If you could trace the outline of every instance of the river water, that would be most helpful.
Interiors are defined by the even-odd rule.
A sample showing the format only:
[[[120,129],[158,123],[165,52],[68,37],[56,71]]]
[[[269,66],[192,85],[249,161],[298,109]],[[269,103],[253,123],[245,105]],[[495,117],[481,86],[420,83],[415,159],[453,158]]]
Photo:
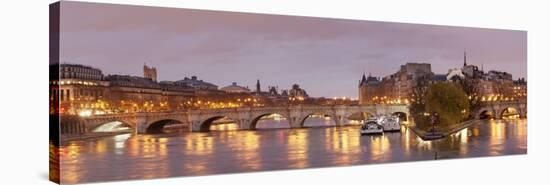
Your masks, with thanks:
[[[503,120],[487,120],[463,130],[442,140],[432,141],[423,141],[403,125],[402,132],[386,133],[380,136],[360,136],[358,126],[334,127],[316,127],[331,124],[330,120],[318,119],[308,120],[305,125],[314,127],[299,129],[265,129],[287,127],[286,121],[264,121],[257,126],[264,129],[252,131],[235,131],[236,125],[226,124],[213,126],[213,131],[206,133],[177,132],[164,134],[144,135],[135,135],[127,134],[95,139],[62,143],[60,148],[61,178],[62,183],[73,183],[118,180],[159,178],[177,176],[188,176],[273,170],[355,165],[394,162],[458,158],[518,154],[527,154],[527,119]]]

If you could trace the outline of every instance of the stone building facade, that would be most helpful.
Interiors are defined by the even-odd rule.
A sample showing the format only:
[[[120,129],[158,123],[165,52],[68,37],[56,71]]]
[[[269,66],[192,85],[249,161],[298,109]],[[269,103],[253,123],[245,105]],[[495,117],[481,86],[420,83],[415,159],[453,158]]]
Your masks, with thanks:
[[[278,103],[288,100],[288,96],[279,95],[276,88],[270,88],[270,92],[253,93],[246,87],[239,86],[235,83],[229,86],[220,89],[214,84],[200,80],[195,76],[177,81],[163,81],[157,82],[156,68],[144,65],[144,76],[114,75],[103,76],[101,70],[87,66],[72,64],[53,64],[49,66],[53,74],[61,74],[51,78],[50,87],[52,113],[57,113],[82,116],[91,115],[117,113],[150,112],[158,112],[175,111],[187,109],[212,108],[222,108],[246,106],[262,106],[272,103]],[[296,84],[290,91],[293,96],[304,98],[308,94]],[[60,102],[58,107],[55,102]]]
[[[51,64],[50,68],[51,74],[59,74],[59,78],[55,80],[50,81],[50,98],[51,102],[59,102],[58,113],[63,114],[82,115],[116,113],[160,111],[166,111],[184,109],[185,105],[182,103],[195,97],[195,92],[193,88],[181,84],[165,83],[160,83],[156,82],[156,69],[153,67],[144,66],[144,77],[131,76],[127,75],[114,75],[104,76],[99,69],[87,66],[75,64]]]
[[[398,104],[407,103],[410,95],[416,83],[419,78],[424,78],[434,79],[434,74],[431,70],[431,64],[425,63],[407,63],[399,67],[401,68],[395,73],[380,79],[376,77],[368,76],[363,75],[362,79],[359,82],[359,104]]]
[[[482,101],[497,101],[504,100],[502,101],[512,100],[521,96],[527,93],[518,92],[522,89],[522,85],[525,84],[525,92],[526,90],[526,82],[521,79],[514,81],[512,75],[509,73],[501,71],[491,70],[487,72],[484,71],[483,66],[480,68],[477,66],[467,64],[466,55],[464,57],[464,64],[462,68],[455,68],[448,71],[447,78],[448,81],[456,82],[465,81],[472,84],[475,88],[474,91],[474,95],[482,99]]]
[[[75,109],[90,108],[97,106],[89,102],[96,102],[100,100],[107,94],[106,89],[109,85],[109,83],[103,80],[104,77],[101,70],[87,66],[75,64],[56,64],[54,65],[50,65],[51,74],[59,74],[58,78],[51,78],[54,79],[60,79],[58,80],[50,81],[50,102],[59,102],[59,110],[55,110],[61,113],[76,113]]]
[[[150,79],[151,80],[155,82],[157,81],[157,71],[156,67],[150,67],[144,64],[143,69],[144,78]]]

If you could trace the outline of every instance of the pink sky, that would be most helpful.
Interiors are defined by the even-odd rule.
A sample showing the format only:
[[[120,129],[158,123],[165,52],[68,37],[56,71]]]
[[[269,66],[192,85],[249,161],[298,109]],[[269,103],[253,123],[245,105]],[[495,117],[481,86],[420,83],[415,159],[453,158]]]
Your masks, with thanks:
[[[433,72],[440,74],[446,73],[448,69],[461,66],[463,51],[468,52],[468,63],[483,66],[487,70],[500,70],[510,72],[515,79],[527,76],[527,32],[522,31],[425,25],[336,19],[256,14],[122,5],[88,3],[64,1],[61,5],[61,28],[60,57],[62,62],[84,64],[99,68],[106,74],[119,74],[142,75],[142,63],[157,67],[160,80],[178,80],[193,75],[222,87],[235,81],[242,85],[253,87],[257,78],[261,81],[265,91],[268,84],[287,89],[294,83],[298,83],[307,90],[310,95],[330,97],[339,96],[357,97],[357,83],[364,71],[377,76],[385,76],[397,71],[400,65],[410,62],[431,62]]]

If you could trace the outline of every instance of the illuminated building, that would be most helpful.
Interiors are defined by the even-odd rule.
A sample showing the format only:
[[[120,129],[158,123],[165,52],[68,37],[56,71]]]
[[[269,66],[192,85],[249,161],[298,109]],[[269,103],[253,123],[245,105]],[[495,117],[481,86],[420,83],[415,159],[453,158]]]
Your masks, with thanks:
[[[170,82],[156,83],[156,69],[144,66],[144,77],[140,77],[124,75],[111,75],[104,77],[101,70],[87,66],[75,64],[50,64],[51,74],[59,74],[59,80],[54,80],[50,82],[50,102],[59,102],[59,107],[52,105],[53,111],[62,114],[80,115],[83,116],[95,114],[103,114],[123,112],[162,111],[178,110],[186,108],[185,102],[195,97],[195,90],[187,85]]]
[[[383,92],[381,92],[383,88],[380,88],[380,81],[377,77],[372,77],[370,73],[369,74],[368,78],[363,74],[362,78],[359,82],[359,104],[366,104],[370,103],[369,98],[369,97],[382,96]]]
[[[157,104],[162,101],[162,90],[160,84],[157,83],[147,78],[134,76],[124,75],[110,75],[105,78],[105,80],[110,82],[110,94],[109,99],[113,104],[115,108],[114,112],[134,112],[153,111],[154,104]],[[151,104],[153,107],[149,108]]]
[[[491,70],[485,73],[482,65],[481,70],[477,66],[473,65],[468,65],[466,59],[466,53],[464,53],[464,63],[462,68],[458,68],[450,69],[447,75],[447,80],[457,83],[464,81],[470,84],[474,87],[474,94],[483,101],[508,101],[512,100],[512,96],[517,95],[514,91],[514,89],[518,89],[514,85],[511,74],[506,72]]]
[[[514,97],[518,98],[518,100],[526,101],[527,93],[527,81],[524,79],[526,78],[521,78],[516,81],[514,81],[514,85],[513,90]]]
[[[53,102],[59,102],[59,113],[64,113],[77,114],[77,109],[94,107],[94,103],[101,100],[105,96],[108,85],[108,82],[103,81],[103,75],[101,70],[87,66],[75,64],[51,64],[50,69],[52,74],[59,74],[59,81],[50,81],[50,100]]]
[[[441,81],[447,81],[457,83],[468,83],[473,88],[471,98],[479,98],[483,101],[511,101],[520,97],[526,97],[526,82],[520,80],[516,81],[512,81],[512,75],[506,72],[491,70],[485,74],[482,65],[481,69],[476,66],[467,63],[466,52],[464,52],[464,58],[462,68],[456,68],[450,69],[446,75],[438,74],[434,74],[431,70],[431,65],[426,63],[409,63],[402,65],[399,71],[383,78],[379,80],[369,74],[368,78],[364,76],[359,82],[359,104],[395,104],[406,103],[410,100],[412,92],[416,85],[419,79],[428,79],[429,83]]]
[[[395,73],[385,77],[380,80],[376,77],[372,77],[369,73],[368,79],[364,74],[363,77],[359,82],[359,104],[373,104],[388,103],[399,104],[408,102],[409,97],[418,79],[425,78],[432,80],[434,79],[434,74],[431,70],[431,64],[425,63],[408,63],[400,66],[400,70]]]
[[[165,81],[159,83],[161,87],[163,96],[162,95],[162,100],[160,104],[162,110],[171,110],[169,111],[178,110],[182,110],[188,107],[184,102],[188,101],[194,98],[195,98],[195,92],[191,87],[180,84],[176,84],[172,82],[170,82]]]

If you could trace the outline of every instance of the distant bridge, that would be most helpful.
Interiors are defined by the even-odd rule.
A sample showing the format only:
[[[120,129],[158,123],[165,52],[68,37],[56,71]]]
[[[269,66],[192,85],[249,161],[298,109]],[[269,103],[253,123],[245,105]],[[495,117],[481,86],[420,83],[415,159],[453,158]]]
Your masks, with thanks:
[[[296,106],[274,107],[249,107],[237,108],[215,109],[204,109],[190,110],[178,112],[158,112],[136,113],[119,114],[99,115],[69,120],[61,118],[61,133],[83,133],[90,132],[105,124],[115,122],[121,122],[130,127],[137,134],[149,133],[161,129],[167,124],[173,123],[186,124],[192,132],[203,131],[209,131],[210,126],[215,121],[224,118],[228,118],[237,123],[239,130],[251,130],[255,129],[258,122],[262,117],[274,114],[282,115],[288,122],[291,128],[300,128],[304,127],[304,122],[310,115],[323,115],[330,116],[335,122],[334,126],[342,126],[346,124],[349,117],[353,114],[362,113],[366,113],[370,115],[387,115],[399,113],[408,117],[409,111],[407,105],[338,105],[334,106]]]
[[[489,115],[496,119],[502,119],[503,116],[506,111],[513,112],[514,112],[518,114],[520,118],[526,118],[527,116],[527,106],[526,102],[522,101],[513,101],[511,102],[500,102],[488,103],[483,105],[478,109],[474,111],[475,113],[476,119],[480,119],[484,116],[489,116]]]

